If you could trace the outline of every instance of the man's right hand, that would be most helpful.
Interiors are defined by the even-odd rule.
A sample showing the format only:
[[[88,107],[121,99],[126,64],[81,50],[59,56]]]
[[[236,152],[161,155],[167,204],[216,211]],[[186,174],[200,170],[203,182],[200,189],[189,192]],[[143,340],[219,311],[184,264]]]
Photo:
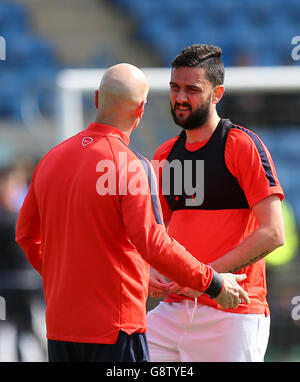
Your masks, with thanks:
[[[241,287],[238,283],[246,279],[248,277],[244,274],[240,274],[222,273],[220,274],[223,278],[224,282],[223,288],[220,294],[216,298],[215,296],[215,301],[220,305],[222,309],[228,309],[232,308],[236,309],[242,300],[247,304],[251,303],[248,295]]]

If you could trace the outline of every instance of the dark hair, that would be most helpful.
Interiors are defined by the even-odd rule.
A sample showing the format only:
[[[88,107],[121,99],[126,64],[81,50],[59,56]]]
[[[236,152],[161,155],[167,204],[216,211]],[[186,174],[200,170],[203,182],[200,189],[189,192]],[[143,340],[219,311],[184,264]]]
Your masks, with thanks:
[[[221,58],[222,52],[221,48],[217,46],[210,45],[204,44],[195,44],[182,50],[178,56],[173,60],[172,64],[172,68],[185,67],[199,67],[204,68],[208,79],[214,86],[223,84],[224,80],[224,65]]]

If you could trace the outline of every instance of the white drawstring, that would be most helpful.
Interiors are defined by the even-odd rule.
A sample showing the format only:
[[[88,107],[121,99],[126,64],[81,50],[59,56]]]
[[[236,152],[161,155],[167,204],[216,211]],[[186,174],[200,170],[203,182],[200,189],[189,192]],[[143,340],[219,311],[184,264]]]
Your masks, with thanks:
[[[196,311],[198,301],[197,303],[197,298],[198,297],[194,298],[194,305],[191,313],[190,315],[190,310],[189,306],[190,300],[186,300],[186,304],[188,312],[190,318],[190,322],[192,323],[194,316],[194,315]]]

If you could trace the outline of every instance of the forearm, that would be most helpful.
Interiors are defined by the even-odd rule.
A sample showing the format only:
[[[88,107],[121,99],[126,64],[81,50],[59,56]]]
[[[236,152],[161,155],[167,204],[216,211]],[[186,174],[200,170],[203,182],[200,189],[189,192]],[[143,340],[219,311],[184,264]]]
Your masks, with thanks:
[[[187,286],[202,292],[208,288],[212,279],[213,275],[211,267],[199,262],[178,243],[167,235],[163,226],[153,224],[143,230],[139,230],[136,234],[130,236],[130,239],[144,259],[155,269],[173,281],[177,282],[181,286]]]
[[[212,267],[218,272],[236,272],[260,260],[270,253],[278,247],[284,244],[284,237],[282,233],[273,228],[267,227],[259,227],[240,244],[228,253],[211,263]]]

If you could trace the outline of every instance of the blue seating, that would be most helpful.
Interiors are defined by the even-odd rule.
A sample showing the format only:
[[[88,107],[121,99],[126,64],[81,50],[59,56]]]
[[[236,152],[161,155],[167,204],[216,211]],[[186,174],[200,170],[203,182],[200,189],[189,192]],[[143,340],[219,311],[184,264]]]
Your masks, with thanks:
[[[289,0],[287,6],[285,7],[286,11],[288,14],[290,19],[294,21],[299,25],[300,15],[300,4],[298,0]]]
[[[249,20],[254,26],[259,26],[263,24],[269,23],[269,22],[272,17],[273,10],[274,8],[272,2],[272,0],[267,0],[261,1],[253,0],[249,2],[248,1],[246,5],[245,3],[246,9],[245,13],[246,13]]]
[[[0,72],[0,81],[1,85],[0,90],[0,115],[3,117],[12,118],[13,120],[18,121],[22,119],[22,105],[25,99],[29,99],[31,97],[37,101],[41,109],[47,112],[54,111],[54,107],[55,91],[53,84],[55,83],[56,71],[45,67],[43,68],[38,68],[30,67],[21,71],[11,70],[5,70]]]
[[[176,38],[177,33],[184,34],[187,46],[190,41],[208,42],[220,45],[223,49],[225,58],[225,50],[229,50],[226,59],[226,65],[237,65],[241,62],[240,55],[252,57],[251,64],[265,66],[270,65],[295,64],[290,57],[291,46],[290,41],[293,36],[299,34],[300,6],[299,0],[249,0],[245,1],[235,0],[223,0],[219,2],[214,2],[210,0],[187,0],[183,1],[179,0],[112,0],[127,10],[136,19],[139,36],[158,51],[162,53],[162,64],[169,64],[169,54],[165,55],[166,45],[164,35],[168,35],[172,39]],[[156,38],[159,33],[162,38]],[[173,46],[176,42],[169,42]],[[177,51],[181,50],[178,45]]]
[[[6,1],[1,1],[0,6],[0,33],[2,34],[8,31],[21,31],[23,32],[27,30],[29,26],[28,17],[25,7],[20,4],[18,4]]]
[[[6,46],[7,64],[9,64],[10,68],[21,69],[25,67],[32,66],[39,66],[43,65],[47,66],[51,66],[55,64],[55,58],[54,54],[53,49],[50,43],[38,37],[34,36],[29,33],[25,34],[17,32],[3,34],[6,40]]]
[[[0,116],[11,118],[17,120],[21,119],[21,109],[22,97],[29,85],[29,78],[28,74],[30,71],[30,86],[38,90],[41,85],[45,83],[46,79],[46,73],[57,69],[58,65],[52,44],[33,33],[27,11],[26,5],[10,1],[0,1],[0,35],[5,38],[6,46],[6,60],[0,62]],[[39,99],[42,94],[36,94]]]
[[[20,96],[23,82],[22,81],[22,77],[19,73],[12,71],[6,70],[0,72],[0,84],[1,82],[0,91],[0,114],[4,117],[12,117],[17,120],[20,119]]]

